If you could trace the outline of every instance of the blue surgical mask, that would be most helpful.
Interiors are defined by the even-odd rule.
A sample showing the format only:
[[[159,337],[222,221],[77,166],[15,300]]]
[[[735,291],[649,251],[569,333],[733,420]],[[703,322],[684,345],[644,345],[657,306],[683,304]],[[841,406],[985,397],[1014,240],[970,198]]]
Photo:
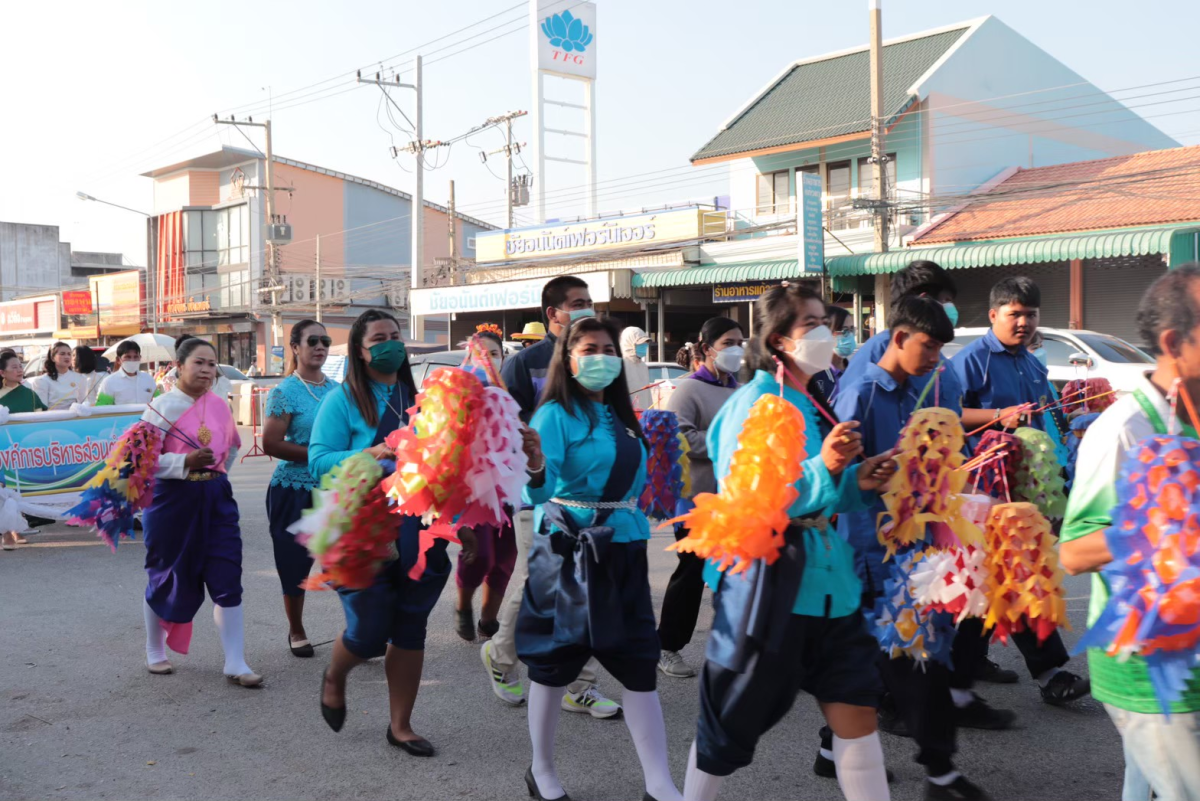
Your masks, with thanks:
[[[943,308],[952,326],[957,326],[959,318],[959,313],[956,305],[952,302],[943,303]]]
[[[1033,356],[1044,366],[1047,366],[1047,356],[1044,347],[1040,347],[1032,351]]]
[[[647,342],[635,344],[635,353],[637,357],[644,360],[648,357],[651,343]]]
[[[593,307],[587,307],[587,308],[571,310],[563,309],[558,310],[568,314],[571,323],[572,323],[584,318],[595,317],[596,315]]]
[[[600,391],[608,387],[621,372],[623,365],[621,358],[613,355],[601,354],[596,354],[577,357],[578,372],[573,376],[584,388],[594,392]]]
[[[857,345],[854,332],[844,332],[839,334],[835,343],[835,353],[842,358],[848,358],[854,351]]]

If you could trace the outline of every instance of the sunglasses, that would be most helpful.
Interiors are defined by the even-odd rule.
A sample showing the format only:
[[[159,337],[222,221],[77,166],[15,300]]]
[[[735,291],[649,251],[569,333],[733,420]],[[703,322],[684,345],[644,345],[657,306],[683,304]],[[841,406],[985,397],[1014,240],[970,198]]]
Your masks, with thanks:
[[[312,335],[307,338],[307,344],[310,348],[314,348],[318,346],[318,344],[328,348],[332,345],[332,338],[326,335],[324,336]]]

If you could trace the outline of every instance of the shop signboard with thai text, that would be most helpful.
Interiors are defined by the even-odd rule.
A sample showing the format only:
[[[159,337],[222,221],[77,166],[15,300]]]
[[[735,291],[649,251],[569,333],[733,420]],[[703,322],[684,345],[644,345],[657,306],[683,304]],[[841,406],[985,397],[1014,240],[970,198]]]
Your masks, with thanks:
[[[59,297],[55,295],[0,303],[0,334],[31,334],[56,331],[59,327]]]
[[[410,296],[410,313],[421,316],[514,309],[540,308],[542,288],[555,276],[546,276],[535,279],[487,284],[426,288],[412,290]],[[610,277],[607,272],[582,274],[578,276],[588,283],[590,295],[594,303],[605,303],[611,301]]]
[[[70,315],[88,315],[93,313],[92,292],[89,290],[68,290],[62,292],[63,309],[65,314]]]
[[[799,212],[800,251],[799,258],[802,273],[822,273],[824,269],[824,234],[821,178],[818,173],[798,173],[800,178],[801,200]]]
[[[772,287],[780,285],[778,281],[768,282],[717,283],[713,285],[713,303],[728,303],[751,302],[755,301]]]
[[[607,219],[599,219],[480,233],[475,236],[477,262],[482,263],[538,259],[557,256],[571,256],[589,252],[625,249],[635,250],[639,247],[699,238],[706,225],[714,225],[713,217],[720,213],[692,208],[672,210]]]

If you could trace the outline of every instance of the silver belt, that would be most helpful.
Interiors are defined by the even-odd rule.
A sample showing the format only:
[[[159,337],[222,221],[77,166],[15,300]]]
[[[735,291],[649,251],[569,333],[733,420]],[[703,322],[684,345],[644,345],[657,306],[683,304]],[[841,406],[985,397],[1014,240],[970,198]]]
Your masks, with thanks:
[[[552,498],[551,501],[565,507],[593,510],[633,510],[637,508],[637,502],[632,500],[608,502],[600,501],[593,502],[589,501],[582,501],[558,498]]]

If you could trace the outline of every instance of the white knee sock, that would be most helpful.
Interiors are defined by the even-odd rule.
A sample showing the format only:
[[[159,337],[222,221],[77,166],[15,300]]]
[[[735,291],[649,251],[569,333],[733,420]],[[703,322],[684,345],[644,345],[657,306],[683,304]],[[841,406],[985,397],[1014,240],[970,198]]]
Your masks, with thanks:
[[[637,692],[625,690],[622,697],[626,724],[631,734],[643,770],[647,793],[657,801],[682,801],[682,797],[673,782],[667,760],[667,744],[664,721],[658,692]]]
[[[846,801],[888,801],[890,797],[881,743],[878,732],[863,737],[846,740],[835,735],[833,739],[833,749],[838,781]]]
[[[557,799],[565,794],[555,769],[554,760],[555,738],[560,711],[562,690],[531,681],[528,692],[528,721],[533,754],[532,771],[540,793],[546,799]]]
[[[228,676],[237,676],[253,672],[244,660],[244,634],[243,609],[241,605],[234,607],[223,607],[214,605],[213,616],[221,639],[225,657],[224,673]]]
[[[684,801],[715,801],[723,781],[724,777],[708,774],[698,769],[697,764],[697,748],[694,741],[690,750],[684,792]]]
[[[161,620],[143,597],[143,608],[146,633],[146,642],[147,664],[151,665],[162,662],[167,661],[166,650],[166,632],[161,624]]]

